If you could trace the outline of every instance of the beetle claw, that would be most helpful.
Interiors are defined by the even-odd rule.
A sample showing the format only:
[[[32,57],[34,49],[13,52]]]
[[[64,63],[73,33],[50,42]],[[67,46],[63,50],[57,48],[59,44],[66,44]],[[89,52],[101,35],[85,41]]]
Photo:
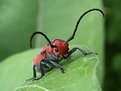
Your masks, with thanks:
[[[92,51],[92,54],[94,54],[98,55],[98,53],[94,51]]]
[[[33,77],[26,80],[27,81],[31,81],[32,80],[33,81],[37,79],[34,77]]]
[[[94,54],[98,55],[98,53],[94,51],[90,51],[92,52],[89,52],[85,55],[89,55]]]
[[[61,70],[62,74],[65,73],[63,67]]]

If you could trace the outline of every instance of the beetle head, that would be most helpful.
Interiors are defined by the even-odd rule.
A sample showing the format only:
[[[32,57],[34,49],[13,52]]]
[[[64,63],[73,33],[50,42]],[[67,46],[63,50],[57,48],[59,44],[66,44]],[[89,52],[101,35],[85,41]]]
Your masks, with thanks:
[[[59,39],[56,39],[52,41],[52,45],[57,46],[53,48],[53,53],[56,57],[57,56],[61,58],[65,58],[68,57],[68,52],[69,48],[68,47],[68,43],[63,40]]]

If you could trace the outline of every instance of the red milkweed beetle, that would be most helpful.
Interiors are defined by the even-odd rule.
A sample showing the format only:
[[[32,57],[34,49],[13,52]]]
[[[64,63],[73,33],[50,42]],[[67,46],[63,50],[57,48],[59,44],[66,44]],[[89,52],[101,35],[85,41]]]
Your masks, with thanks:
[[[83,17],[84,16],[88,13],[92,11],[99,11],[104,17],[104,14],[102,10],[98,9],[94,9],[96,8],[92,9],[91,9],[87,11],[81,15],[77,22],[73,33],[72,36],[68,37],[70,38],[65,41],[60,39],[56,39],[51,42],[49,39],[44,33],[40,32],[34,32],[31,37],[30,40],[30,46],[32,49],[32,41],[33,37],[37,34],[40,34],[44,36],[45,38],[49,43],[43,47],[41,51],[35,56],[33,63],[33,77],[29,79],[27,79],[27,81],[30,80],[38,80],[42,78],[45,74],[45,72],[47,72],[51,70],[54,66],[61,70],[62,73],[64,73],[64,71],[63,67],[59,64],[62,59],[66,59],[67,58],[73,53],[77,50],[79,50],[82,54],[86,56],[86,55],[90,54],[94,54],[96,52],[87,52],[77,47],[75,47],[70,50],[69,49],[68,44],[69,46],[68,42],[72,40],[73,39],[74,39],[75,34],[77,30],[78,26],[80,22]],[[41,76],[40,77],[36,77],[36,69],[34,68],[38,68],[37,69],[41,74]]]

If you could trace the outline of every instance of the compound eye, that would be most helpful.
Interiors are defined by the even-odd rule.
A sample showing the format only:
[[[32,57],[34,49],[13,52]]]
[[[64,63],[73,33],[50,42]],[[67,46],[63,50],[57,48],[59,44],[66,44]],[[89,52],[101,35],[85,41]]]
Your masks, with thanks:
[[[55,52],[58,52],[60,50],[56,49],[55,48]]]

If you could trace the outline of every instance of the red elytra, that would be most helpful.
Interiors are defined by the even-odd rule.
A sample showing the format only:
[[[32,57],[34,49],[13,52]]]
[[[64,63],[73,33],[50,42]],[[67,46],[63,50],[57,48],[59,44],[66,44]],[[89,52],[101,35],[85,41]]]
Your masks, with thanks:
[[[36,65],[40,63],[40,61],[46,57],[46,53],[40,54],[40,53],[36,55],[34,59],[33,64]]]

